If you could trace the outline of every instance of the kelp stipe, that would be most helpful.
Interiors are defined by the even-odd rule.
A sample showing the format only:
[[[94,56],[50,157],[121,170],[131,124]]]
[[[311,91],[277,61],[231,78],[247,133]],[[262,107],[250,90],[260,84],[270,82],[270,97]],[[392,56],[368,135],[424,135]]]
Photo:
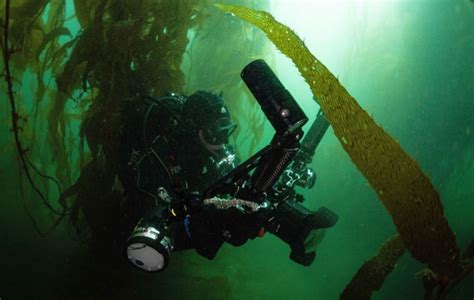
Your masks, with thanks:
[[[459,250],[456,244],[455,237],[445,218],[439,196],[429,179],[421,170],[418,165],[401,147],[396,141],[381,128],[355,100],[323,64],[312,55],[303,42],[292,30],[275,20],[271,14],[247,8],[220,4],[215,4],[218,8],[236,15],[262,29],[282,53],[291,58],[313,92],[341,144],[361,173],[365,176],[392,217],[403,242],[412,255],[442,277],[451,278],[463,271]]]

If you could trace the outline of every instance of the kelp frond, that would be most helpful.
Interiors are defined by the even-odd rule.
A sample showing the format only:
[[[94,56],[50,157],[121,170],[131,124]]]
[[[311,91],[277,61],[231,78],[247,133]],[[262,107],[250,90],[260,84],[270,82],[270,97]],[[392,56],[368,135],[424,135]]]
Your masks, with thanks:
[[[441,276],[453,277],[462,272],[462,267],[459,250],[456,244],[455,237],[445,218],[439,196],[429,179],[421,170],[416,161],[411,158],[392,137],[383,130],[356,101],[339,82],[337,78],[308,50],[304,43],[291,29],[275,20],[269,13],[236,6],[217,4],[218,8],[231,13],[249,22],[263,30],[269,38],[283,54],[291,58],[313,92],[341,144],[361,173],[365,176],[392,217],[405,246],[415,258],[424,263]]]

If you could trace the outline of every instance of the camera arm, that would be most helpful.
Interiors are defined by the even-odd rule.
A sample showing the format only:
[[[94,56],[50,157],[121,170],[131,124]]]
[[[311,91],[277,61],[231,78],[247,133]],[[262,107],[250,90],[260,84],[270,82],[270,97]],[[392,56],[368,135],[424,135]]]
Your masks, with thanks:
[[[323,112],[320,110],[317,114],[315,120],[301,142],[301,146],[300,150],[291,164],[284,172],[279,183],[281,185],[286,188],[292,189],[296,186],[305,187],[303,188],[311,189],[314,185],[316,181],[316,175],[313,169],[307,166],[312,162],[316,149],[323,137],[329,127],[329,123],[326,119]]]

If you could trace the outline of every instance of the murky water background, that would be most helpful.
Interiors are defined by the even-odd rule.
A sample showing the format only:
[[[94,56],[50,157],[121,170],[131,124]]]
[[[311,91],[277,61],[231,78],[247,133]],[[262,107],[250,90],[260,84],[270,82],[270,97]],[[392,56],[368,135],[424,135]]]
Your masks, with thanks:
[[[354,166],[330,129],[319,147],[312,165],[319,178],[314,189],[302,192],[306,197],[306,205],[313,209],[323,205],[340,214],[339,224],[329,230],[318,248],[316,261],[309,267],[302,267],[289,260],[287,246],[272,235],[252,241],[239,248],[224,246],[214,261],[208,261],[193,253],[176,254],[167,270],[159,274],[142,274],[123,264],[97,259],[88,252],[85,244],[70,239],[68,226],[64,225],[45,238],[37,236],[23,209],[18,178],[18,164],[15,158],[4,86],[1,85],[0,112],[2,126],[0,130],[1,153],[0,162],[0,299],[70,298],[75,299],[103,298],[236,299],[336,299],[360,266],[377,252],[382,243],[396,231],[389,216],[366,181]],[[271,4],[275,17],[295,30],[313,52],[340,80],[366,111],[417,160],[440,193],[446,216],[457,237],[460,248],[465,249],[474,234],[474,3],[465,0],[335,1],[278,1]],[[415,274],[424,267],[405,253],[374,299],[422,299],[423,291],[420,277]],[[265,59],[271,61],[281,80],[313,120],[318,109],[306,85],[290,61],[272,48]],[[474,279],[472,275],[453,291],[448,299],[471,299],[474,295]],[[26,75],[19,83],[23,101],[28,101],[33,83],[32,76]],[[27,206],[34,207],[36,215],[46,220],[50,217],[45,209],[27,197]],[[271,137],[270,125],[262,129],[265,137],[258,146],[263,146]],[[78,33],[78,26],[73,19],[68,23],[72,34]],[[73,7],[68,0],[66,9],[73,14]],[[185,59],[182,68],[186,73],[189,62]],[[110,253],[111,261],[118,253]]]

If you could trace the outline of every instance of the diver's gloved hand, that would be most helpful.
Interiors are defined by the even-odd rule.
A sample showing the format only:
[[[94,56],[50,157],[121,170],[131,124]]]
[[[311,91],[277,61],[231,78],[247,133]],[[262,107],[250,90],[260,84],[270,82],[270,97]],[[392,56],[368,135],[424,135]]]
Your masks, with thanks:
[[[219,205],[205,205],[199,212],[188,217],[189,236],[192,242],[193,246],[199,254],[210,259],[214,258],[218,250],[223,243],[227,242],[235,246],[240,246],[246,243],[248,239],[252,239],[259,235],[262,225],[263,218],[259,217],[264,211],[247,211],[234,206],[223,207]],[[232,200],[222,200],[226,203]]]
[[[208,208],[204,208],[197,213],[187,216],[184,220],[186,234],[191,243],[192,246],[200,255],[209,259],[213,259],[222,245],[226,241],[220,230],[220,224],[214,218],[214,212]]]
[[[246,243],[249,239],[253,239],[259,235],[259,232],[262,227],[262,218],[259,216],[262,212],[257,212],[249,213],[245,212],[240,209],[236,208],[231,208],[224,211],[220,211],[216,216],[217,219],[220,220],[222,231],[226,241],[227,242],[234,246],[240,246]]]

